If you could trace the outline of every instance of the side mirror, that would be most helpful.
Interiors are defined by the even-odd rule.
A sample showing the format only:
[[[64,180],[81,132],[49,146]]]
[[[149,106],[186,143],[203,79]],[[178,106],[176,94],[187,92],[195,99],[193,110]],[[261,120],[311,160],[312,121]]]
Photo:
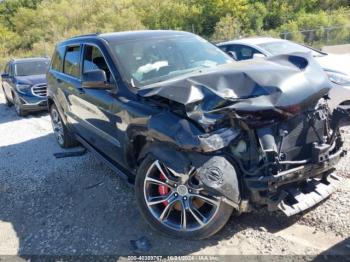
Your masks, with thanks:
[[[92,89],[111,89],[111,85],[107,83],[107,79],[106,74],[104,70],[96,69],[97,70],[92,70],[87,72],[83,74],[82,79],[82,86],[83,88]]]
[[[2,73],[1,76],[1,78],[6,79],[4,78],[9,78],[9,74],[7,73]]]
[[[267,57],[263,54],[259,53],[254,53],[253,55],[253,59],[260,58],[264,58]]]
[[[238,60],[237,57],[236,53],[233,51],[228,51],[227,54],[236,61]]]

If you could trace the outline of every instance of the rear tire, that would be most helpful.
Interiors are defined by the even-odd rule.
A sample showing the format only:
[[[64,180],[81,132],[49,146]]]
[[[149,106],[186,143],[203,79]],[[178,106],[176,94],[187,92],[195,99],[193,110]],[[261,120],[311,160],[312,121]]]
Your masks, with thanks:
[[[62,118],[55,104],[50,105],[50,113],[51,121],[54,133],[57,141],[60,147],[64,148],[68,148],[73,147],[78,145],[78,141],[75,138],[74,134],[70,132],[62,120]]]
[[[168,236],[187,239],[204,239],[213,235],[223,228],[232,214],[233,208],[220,200],[217,199],[204,190],[196,194],[201,197],[196,198],[194,187],[190,187],[190,181],[184,184],[168,178],[172,175],[168,168],[155,157],[151,154],[146,156],[138,169],[135,185],[136,200],[143,216],[152,228]],[[169,186],[165,193],[160,196],[156,193],[164,191],[164,181]],[[156,171],[162,169],[160,179],[158,177]],[[201,199],[204,195],[210,201],[206,202]],[[212,200],[216,201],[216,205],[207,204]],[[154,171],[149,171],[154,169],[155,175],[149,175]],[[148,194],[147,190],[152,191],[152,194]],[[189,177],[194,176],[189,173]],[[180,224],[176,224],[177,219]],[[168,204],[171,207],[167,208]],[[167,173],[167,175],[161,175]]]

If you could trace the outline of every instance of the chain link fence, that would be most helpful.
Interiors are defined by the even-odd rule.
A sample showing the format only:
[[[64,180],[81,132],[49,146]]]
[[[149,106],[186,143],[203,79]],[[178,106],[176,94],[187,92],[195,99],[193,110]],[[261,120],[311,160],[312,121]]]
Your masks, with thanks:
[[[216,44],[222,42],[249,37],[268,37],[279,38],[293,41],[302,44],[314,47],[314,48],[321,49],[328,46],[342,46],[342,53],[350,53],[350,24],[346,26],[317,27],[319,28],[294,31],[284,31],[280,32],[272,31],[264,31],[259,34],[249,35],[233,34],[237,36],[231,37],[227,36],[219,39],[207,39]]]
[[[280,38],[294,41],[304,43],[308,45],[321,48],[320,47],[332,45],[337,45],[350,44],[350,25],[348,26],[343,26],[321,27],[317,28],[308,30],[292,31],[284,31],[279,34]]]

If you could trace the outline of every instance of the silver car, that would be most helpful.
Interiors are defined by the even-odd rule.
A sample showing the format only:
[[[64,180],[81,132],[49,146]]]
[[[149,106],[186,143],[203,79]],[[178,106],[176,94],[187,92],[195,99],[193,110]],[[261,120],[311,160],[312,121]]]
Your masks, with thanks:
[[[350,54],[342,55],[328,54],[324,52],[286,40],[266,37],[258,37],[256,38],[246,38],[220,43],[219,42],[218,47],[227,53],[237,61],[266,57],[297,52],[307,53],[311,53],[312,55],[324,70],[333,84],[334,84],[334,88],[330,91],[329,95],[331,99],[329,104],[331,108],[335,108],[341,103],[341,107],[347,110],[350,110]]]

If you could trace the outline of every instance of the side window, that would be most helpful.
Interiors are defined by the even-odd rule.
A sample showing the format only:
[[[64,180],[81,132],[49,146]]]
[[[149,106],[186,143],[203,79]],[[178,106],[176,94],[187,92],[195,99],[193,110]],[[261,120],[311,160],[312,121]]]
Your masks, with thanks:
[[[107,79],[110,83],[112,81],[111,74],[106,61],[101,52],[100,49],[94,46],[90,45],[85,45],[84,51],[83,62],[83,73],[94,70],[99,69],[104,70],[106,73]]]
[[[64,65],[63,72],[69,75],[80,78],[80,46],[74,46],[72,47],[67,47],[67,48],[64,60]]]
[[[8,73],[10,77],[13,77],[14,75],[14,71],[15,65],[13,64],[9,64],[9,72]]]
[[[57,47],[55,51],[52,59],[52,63],[51,68],[57,71],[62,72],[62,64],[64,55],[65,47]]]
[[[233,50],[229,50],[232,51],[234,51],[236,53],[238,61],[239,60],[245,60],[252,59],[255,53],[261,53],[255,49],[248,46],[242,45],[234,45],[229,48]]]
[[[242,60],[239,54],[238,53],[239,49],[238,51],[238,46],[236,45],[231,45],[227,46],[227,51],[225,52],[229,52],[229,51],[233,53],[234,53],[235,56],[237,61],[238,61]]]
[[[222,51],[227,52],[227,45],[221,45],[223,46],[218,46]]]

